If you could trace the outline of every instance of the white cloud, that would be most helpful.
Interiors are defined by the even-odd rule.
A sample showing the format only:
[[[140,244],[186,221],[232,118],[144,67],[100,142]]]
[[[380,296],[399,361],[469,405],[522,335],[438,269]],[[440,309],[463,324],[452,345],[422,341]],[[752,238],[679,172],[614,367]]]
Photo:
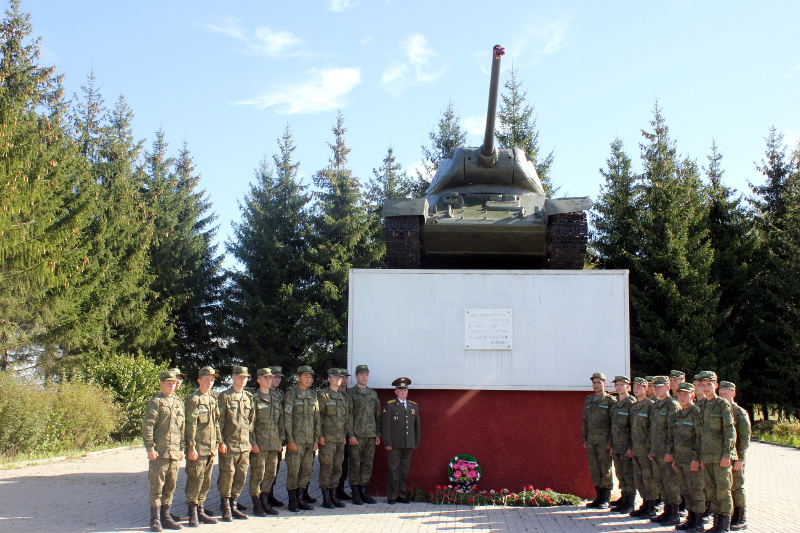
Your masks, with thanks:
[[[462,125],[468,134],[475,135],[482,139],[485,132],[486,124],[486,118],[485,114],[480,116],[461,118]]]
[[[219,24],[200,24],[209,31],[226,35],[238,41],[239,47],[237,51],[245,54],[269,57],[290,56],[300,55],[305,52],[301,49],[302,41],[289,31],[276,31],[266,26],[258,27],[251,33],[239,24],[235,18],[228,17]]]
[[[341,12],[351,8],[355,7],[356,2],[349,0],[330,0],[330,5],[329,10],[333,12]]]
[[[529,66],[538,62],[546,55],[554,53],[569,45],[571,41],[571,37],[568,31],[572,20],[570,15],[557,20],[547,21],[541,24],[532,26],[522,35],[509,42],[506,49],[507,53],[503,61],[513,61],[515,67]],[[485,49],[475,53],[475,57],[483,72],[488,73],[490,69],[490,62],[485,58],[489,55]]]
[[[405,55],[404,60],[395,62],[385,67],[380,84],[388,90],[397,94],[401,93],[407,86],[431,82],[438,78],[440,73],[431,69],[431,58],[437,54],[429,48],[427,41],[423,35],[416,33],[408,36],[399,44]]]
[[[346,97],[361,81],[360,68],[325,68],[323,69],[313,69],[309,79],[303,82],[287,86],[277,91],[270,92],[252,100],[238,103],[246,105],[252,105],[260,109],[277,105],[277,112],[284,114],[311,113],[333,110],[342,107],[346,104]]]

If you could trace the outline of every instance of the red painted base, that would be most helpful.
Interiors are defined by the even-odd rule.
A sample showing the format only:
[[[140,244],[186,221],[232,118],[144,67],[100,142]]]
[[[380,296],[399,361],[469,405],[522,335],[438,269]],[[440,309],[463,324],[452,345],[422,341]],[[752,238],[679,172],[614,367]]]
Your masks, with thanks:
[[[581,436],[581,415],[584,398],[592,392],[464,390],[415,390],[411,387],[408,398],[419,404],[421,420],[421,445],[414,453],[408,480],[408,486],[419,485],[428,491],[438,485],[448,485],[447,464],[457,454],[468,454],[476,457],[483,470],[478,485],[481,490],[504,489],[518,493],[524,486],[531,485],[538,489],[550,488],[558,492],[574,494],[585,498],[594,496]],[[384,495],[386,491],[387,453],[381,445],[376,451],[370,492]],[[394,390],[377,390],[383,404],[394,397]]]

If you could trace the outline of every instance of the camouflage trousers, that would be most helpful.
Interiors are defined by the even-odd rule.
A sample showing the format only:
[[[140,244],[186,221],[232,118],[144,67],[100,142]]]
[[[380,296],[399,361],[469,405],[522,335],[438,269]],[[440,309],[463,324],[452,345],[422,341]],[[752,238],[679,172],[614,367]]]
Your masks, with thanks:
[[[613,463],[619,488],[622,492],[629,493],[635,493],[635,481],[633,467],[633,459],[626,456],[625,453],[613,453]]]
[[[251,496],[255,496],[261,493],[267,493],[271,491],[277,471],[278,459],[281,451],[275,450],[260,450],[259,453],[250,453],[250,476],[249,491]]]
[[[667,504],[680,504],[680,494],[678,488],[677,475],[676,471],[672,468],[672,463],[665,462],[663,456],[653,458],[653,472],[655,483],[657,487],[660,498]]]
[[[731,495],[732,481],[731,467],[721,467],[718,462],[708,462],[704,463],[706,496],[711,505],[711,509],[712,513],[727,516],[732,516],[733,508],[733,500]]]
[[[593,486],[608,489],[613,489],[613,484],[611,472],[612,458],[605,443],[599,444],[587,443],[586,448],[589,465],[590,474]]]
[[[653,472],[653,462],[646,456],[635,455],[633,458],[633,464],[635,484],[636,488],[639,492],[640,496],[645,500],[658,500],[658,489],[655,483]]]
[[[744,464],[741,470],[732,470],[732,486],[731,491],[733,503],[733,506],[737,508],[746,508],[746,498],[744,485],[745,479]]]
[[[680,496],[684,499],[687,510],[697,513],[703,513],[705,509],[704,478],[703,480],[704,472],[701,470],[695,471],[691,471],[690,466],[677,466],[677,476]]]
[[[413,453],[413,448],[392,448],[388,452],[387,499],[395,500],[399,497],[407,497],[407,488],[406,483]]]
[[[365,486],[369,485],[372,472],[376,437],[357,437],[358,444],[354,446],[348,445],[347,447],[349,458],[349,469],[350,485],[356,485]]]
[[[150,486],[149,500],[151,507],[157,507],[161,505],[171,505],[173,500],[173,496],[176,486],[179,468],[178,460],[168,458],[158,457],[157,459],[149,461],[149,465],[148,478]]]
[[[338,442],[334,442],[326,440],[326,444],[319,447],[319,461],[320,465],[319,474],[319,485],[321,489],[336,488],[342,474],[342,463],[344,459],[345,445],[344,441]]]
[[[287,490],[292,490],[305,487],[309,484],[313,467],[314,454],[313,443],[296,443],[297,451],[292,452],[287,449],[285,456],[285,460],[287,471],[287,475],[286,486]]]
[[[185,469],[187,479],[185,488],[186,500],[186,504],[199,504],[205,501],[210,487],[215,456],[210,455],[206,456],[198,456],[198,460],[192,461],[187,459]]]
[[[240,452],[235,452],[229,451],[225,454],[220,454],[218,488],[221,497],[238,497],[244,485],[249,465],[250,455],[250,451]]]

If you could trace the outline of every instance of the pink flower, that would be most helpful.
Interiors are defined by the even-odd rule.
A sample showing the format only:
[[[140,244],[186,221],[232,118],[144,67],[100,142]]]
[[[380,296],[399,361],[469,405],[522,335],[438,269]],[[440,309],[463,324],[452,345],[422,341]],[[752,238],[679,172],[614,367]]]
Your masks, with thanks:
[[[456,471],[453,473],[453,477],[456,479],[457,479],[461,478],[463,474],[462,473],[461,471]]]
[[[473,471],[471,471],[466,474],[470,479],[475,479],[473,478],[477,477],[477,472]]]
[[[492,488],[489,492],[489,494],[496,494],[495,490],[493,489]]]

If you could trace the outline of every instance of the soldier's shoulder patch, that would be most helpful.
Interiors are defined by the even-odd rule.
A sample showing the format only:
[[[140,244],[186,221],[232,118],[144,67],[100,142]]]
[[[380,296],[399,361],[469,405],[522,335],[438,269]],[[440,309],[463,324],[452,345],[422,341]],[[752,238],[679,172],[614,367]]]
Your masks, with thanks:
[[[284,408],[285,412],[290,413],[291,413],[293,407],[291,403],[287,403]]]

